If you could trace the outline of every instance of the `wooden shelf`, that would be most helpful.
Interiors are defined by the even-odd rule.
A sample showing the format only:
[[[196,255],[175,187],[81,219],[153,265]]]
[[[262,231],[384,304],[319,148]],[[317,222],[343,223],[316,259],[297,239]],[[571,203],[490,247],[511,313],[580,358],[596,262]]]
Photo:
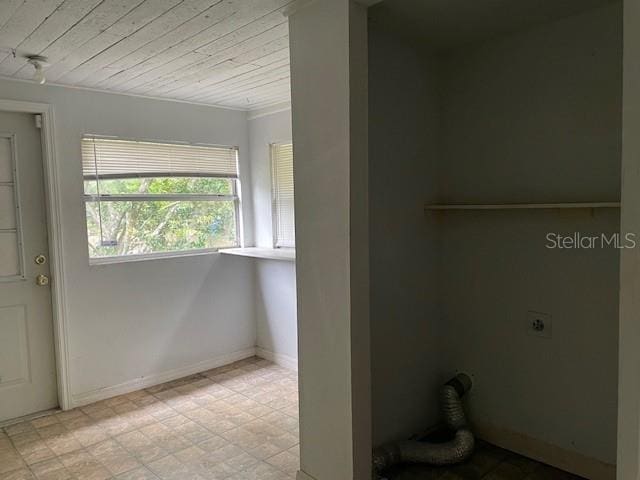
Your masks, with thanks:
[[[425,211],[469,210],[490,210],[543,209],[600,209],[605,208],[609,209],[616,208],[620,208],[620,202],[582,202],[578,203],[517,203],[495,204],[425,204]]]

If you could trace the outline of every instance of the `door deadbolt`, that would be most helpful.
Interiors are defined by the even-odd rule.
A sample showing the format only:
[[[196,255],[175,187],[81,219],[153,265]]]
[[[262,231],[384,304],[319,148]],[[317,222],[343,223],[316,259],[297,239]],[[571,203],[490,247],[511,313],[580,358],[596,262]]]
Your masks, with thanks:
[[[45,286],[49,285],[49,277],[41,274],[36,277],[36,284],[39,286]]]
[[[46,263],[46,259],[47,260],[45,255],[39,254],[41,255],[37,255],[34,260],[37,265],[42,265]]]

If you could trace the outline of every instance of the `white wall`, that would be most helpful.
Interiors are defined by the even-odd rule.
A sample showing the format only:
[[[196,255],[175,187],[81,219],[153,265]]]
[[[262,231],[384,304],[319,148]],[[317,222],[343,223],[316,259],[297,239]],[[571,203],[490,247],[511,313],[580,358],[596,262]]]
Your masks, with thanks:
[[[366,58],[365,10],[352,6],[350,0],[326,0],[308,3],[289,18],[291,48],[292,108],[294,151],[294,177],[296,189],[297,296],[298,302],[300,390],[301,478],[322,480],[371,478],[370,404],[368,383],[369,375],[369,333],[366,309],[368,305],[367,233],[358,222],[366,221],[366,118],[360,118],[366,111],[366,103],[354,105],[354,98],[366,92],[366,79],[361,62]],[[351,93],[357,85],[359,93]]]
[[[295,262],[260,259],[251,259],[255,266],[256,281],[255,300],[257,331],[257,347],[269,354],[274,354],[283,360],[293,363],[297,360],[297,338],[296,289]],[[291,110],[281,112],[255,118],[249,121],[249,132],[253,207],[255,223],[254,229],[256,247],[273,248],[272,198],[270,143],[288,143],[292,141],[291,124]]]
[[[202,366],[216,359],[254,347],[256,334],[254,319],[254,275],[250,264],[216,254],[89,267],[86,232],[80,150],[81,135],[88,133],[150,139],[204,142],[239,146],[242,184],[250,185],[246,113],[174,102],[161,101],[10,81],[0,81],[0,98],[49,103],[55,107],[56,147],[60,167],[62,216],[68,309],[69,372],[72,396],[80,403],[104,394],[103,389],[181,369]],[[252,242],[251,191],[245,187],[243,200],[248,203],[244,225],[247,242]]]

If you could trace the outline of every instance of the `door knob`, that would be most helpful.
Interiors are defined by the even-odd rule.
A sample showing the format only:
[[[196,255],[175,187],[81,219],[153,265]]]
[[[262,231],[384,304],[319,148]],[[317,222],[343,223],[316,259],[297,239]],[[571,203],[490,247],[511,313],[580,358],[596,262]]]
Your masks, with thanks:
[[[49,277],[41,274],[36,277],[36,284],[39,286],[45,286],[49,285]]]

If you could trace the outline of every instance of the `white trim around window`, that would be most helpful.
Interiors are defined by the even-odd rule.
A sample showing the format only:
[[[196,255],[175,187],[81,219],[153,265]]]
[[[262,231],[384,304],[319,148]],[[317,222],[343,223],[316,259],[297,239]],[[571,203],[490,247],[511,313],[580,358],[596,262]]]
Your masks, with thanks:
[[[85,189],[84,201],[87,214],[87,239],[89,247],[89,264],[95,265],[207,254],[215,252],[220,248],[239,247],[241,240],[238,147],[158,141],[124,139],[86,134],[82,140],[82,154]],[[194,210],[193,215],[180,211],[190,205]],[[174,215],[185,222],[176,224]],[[157,239],[167,240],[161,245]]]

